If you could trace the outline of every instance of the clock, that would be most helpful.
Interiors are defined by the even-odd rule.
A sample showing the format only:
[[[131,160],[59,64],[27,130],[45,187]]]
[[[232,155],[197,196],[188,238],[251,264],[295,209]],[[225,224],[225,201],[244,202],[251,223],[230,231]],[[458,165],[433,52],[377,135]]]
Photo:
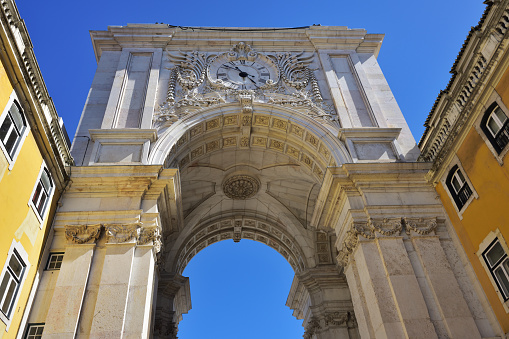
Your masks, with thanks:
[[[226,54],[222,54],[212,61],[207,71],[209,79],[213,85],[238,90],[250,90],[265,89],[271,87],[277,83],[279,76],[277,68],[269,58],[260,55],[250,60],[246,58],[233,59]]]

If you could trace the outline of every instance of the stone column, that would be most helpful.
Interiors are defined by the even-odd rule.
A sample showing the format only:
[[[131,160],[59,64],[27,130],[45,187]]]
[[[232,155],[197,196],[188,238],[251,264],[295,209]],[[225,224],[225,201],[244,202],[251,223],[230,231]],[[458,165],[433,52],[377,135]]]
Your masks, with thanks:
[[[328,264],[330,265],[321,265],[303,272],[296,273],[287,302],[287,306],[294,310],[294,315],[299,319],[304,319],[305,339],[337,339],[335,338],[355,339],[359,338],[357,327],[353,311],[353,307],[345,277],[341,275],[336,265]]]
[[[182,315],[188,312],[191,308],[190,290],[189,279],[178,274],[171,274],[164,272],[159,276],[156,306],[156,311],[153,334],[153,339],[177,339],[178,325],[182,319]]]
[[[101,225],[94,225],[92,226],[66,226],[65,231],[65,235],[68,243],[59,273],[46,320],[43,337],[56,339],[75,338],[90,270],[93,253],[94,253],[95,243],[100,234]]]
[[[125,323],[122,338],[149,338],[151,329],[152,314],[155,278],[155,274],[156,254],[161,250],[160,230],[156,227],[150,228],[143,228],[140,232],[135,250],[127,300],[127,309]]]
[[[435,330],[431,321],[425,301],[401,236],[402,224],[400,219],[394,219],[372,220],[368,223],[354,223],[343,246],[337,260],[344,266],[349,285],[354,287],[350,290],[353,294],[355,312],[359,319],[360,332],[363,337],[380,338],[437,338]]]
[[[97,296],[91,325],[89,338],[149,338],[154,280],[155,255],[160,247],[159,227],[143,228],[137,224],[129,225],[104,225],[107,239],[105,253]]]
[[[440,337],[461,338],[481,338],[478,329],[440,242],[439,236],[434,233],[437,226],[436,218],[387,218],[385,219],[371,219],[367,222],[353,222],[351,227],[341,239],[342,245],[337,259],[339,264],[343,266],[352,295],[355,312],[359,325],[359,331],[363,338],[436,338]]]
[[[137,231],[137,225],[131,225],[125,226],[119,225],[110,225],[105,227],[107,239],[105,255],[101,275],[100,281],[89,338],[121,338],[124,328],[128,296],[136,243],[135,238]]]
[[[431,233],[436,227],[436,219],[405,218],[406,232],[410,238],[421,263],[427,283],[430,288],[432,296],[440,314],[441,322],[444,326],[448,337],[453,338],[481,338],[481,336],[450,265],[438,236]]]

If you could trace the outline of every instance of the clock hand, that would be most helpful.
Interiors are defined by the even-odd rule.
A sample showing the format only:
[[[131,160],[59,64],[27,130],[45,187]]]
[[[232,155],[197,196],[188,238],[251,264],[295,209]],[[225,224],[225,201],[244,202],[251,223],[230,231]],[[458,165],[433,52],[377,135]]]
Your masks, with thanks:
[[[234,70],[236,69],[232,67],[227,65],[223,65],[220,67],[222,67]]]
[[[258,90],[259,88],[254,80],[250,78],[248,78],[254,85]]]
[[[243,71],[237,67],[234,68],[230,66],[226,65],[222,65],[222,67],[229,69],[238,71],[239,72],[239,76],[243,77],[243,78],[247,76],[251,76],[254,77],[254,76],[247,73],[248,72]],[[245,74],[245,76],[241,76],[244,74]]]

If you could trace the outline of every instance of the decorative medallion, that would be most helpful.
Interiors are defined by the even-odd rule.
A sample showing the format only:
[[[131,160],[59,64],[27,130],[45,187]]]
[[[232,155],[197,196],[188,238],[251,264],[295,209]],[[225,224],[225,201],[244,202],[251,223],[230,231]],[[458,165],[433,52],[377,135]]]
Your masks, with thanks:
[[[244,200],[252,197],[258,192],[260,185],[259,181],[253,177],[246,175],[234,175],[226,180],[223,184],[223,191],[227,197],[237,200]]]

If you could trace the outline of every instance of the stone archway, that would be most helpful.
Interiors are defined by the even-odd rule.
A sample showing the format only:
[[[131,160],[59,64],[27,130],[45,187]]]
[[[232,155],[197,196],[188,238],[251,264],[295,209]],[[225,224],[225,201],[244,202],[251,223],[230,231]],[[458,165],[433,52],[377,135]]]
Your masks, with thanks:
[[[430,164],[416,162],[420,153],[376,60],[383,36],[340,27],[312,27],[293,30],[271,30],[264,32],[234,29],[214,30],[182,30],[157,24],[109,28],[106,32],[91,32],[99,65],[71,152],[80,165],[71,169],[71,182],[63,194],[53,224],[54,235],[49,250],[66,253],[57,279],[41,287],[29,322],[45,323],[45,337],[176,338],[175,326],[191,305],[187,279],[180,274],[187,261],[199,248],[223,237],[238,239],[250,235],[273,246],[294,263],[296,274],[287,302],[296,316],[304,319],[305,339],[356,338],[357,330],[363,338],[386,338],[491,337],[488,319],[461,259],[461,248],[433,188],[425,178]],[[228,87],[209,75],[219,69],[213,60],[223,60],[229,54],[237,61],[250,60],[271,69],[271,81],[253,90]],[[57,275],[52,272],[45,272],[43,278]]]
[[[296,274],[288,302],[296,317],[304,320],[304,325],[310,338],[316,332],[319,338],[338,337],[350,337],[349,330],[354,336],[353,308],[345,279],[335,265],[334,234],[318,230],[311,222],[318,206],[320,192],[327,168],[351,160],[346,148],[334,135],[338,133],[337,126],[319,123],[294,110],[265,104],[254,104],[250,112],[243,112],[238,105],[226,104],[190,115],[166,129],[151,150],[150,161],[164,163],[167,168],[179,167],[181,188],[182,226],[165,242],[164,271],[160,280],[156,318],[156,337],[165,338],[165,333],[176,334],[176,326],[191,305],[187,278],[182,277],[183,269],[196,253],[217,241],[249,239],[263,243],[275,249],[289,262]],[[313,327],[315,319],[326,315],[332,320],[320,331]]]

